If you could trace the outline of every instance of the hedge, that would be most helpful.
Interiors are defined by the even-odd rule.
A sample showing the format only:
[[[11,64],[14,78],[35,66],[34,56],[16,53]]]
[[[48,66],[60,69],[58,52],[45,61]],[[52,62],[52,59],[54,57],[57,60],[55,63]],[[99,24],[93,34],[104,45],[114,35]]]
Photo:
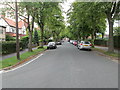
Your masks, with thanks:
[[[106,46],[108,46],[108,40],[102,39],[96,39],[94,42],[95,45]],[[120,48],[120,36],[114,36],[114,47],[116,48]]]
[[[6,34],[6,41],[15,41],[16,39],[16,38],[11,36],[8,34]]]
[[[114,47],[116,48],[120,48],[120,36],[114,36]]]
[[[106,46],[108,46],[108,40],[100,39],[96,39],[94,42],[95,45]]]
[[[16,41],[2,41],[4,42],[0,42],[0,43],[2,46],[2,51],[1,49],[0,54],[8,54],[16,52]],[[24,46],[21,41],[20,43],[20,49],[22,50]]]

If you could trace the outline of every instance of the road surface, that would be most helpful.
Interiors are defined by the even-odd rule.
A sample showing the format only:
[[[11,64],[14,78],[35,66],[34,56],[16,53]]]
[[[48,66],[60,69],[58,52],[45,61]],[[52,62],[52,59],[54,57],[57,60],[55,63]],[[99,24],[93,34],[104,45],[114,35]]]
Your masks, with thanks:
[[[117,63],[110,60],[103,56],[98,55],[98,54],[93,51],[89,51],[79,50],[74,46],[66,42],[61,46],[60,45],[57,49],[51,50],[49,50],[43,53],[43,55],[37,59],[21,68],[5,73],[2,75],[3,79],[2,78],[3,85],[2,83],[3,88],[118,88],[118,65]]]

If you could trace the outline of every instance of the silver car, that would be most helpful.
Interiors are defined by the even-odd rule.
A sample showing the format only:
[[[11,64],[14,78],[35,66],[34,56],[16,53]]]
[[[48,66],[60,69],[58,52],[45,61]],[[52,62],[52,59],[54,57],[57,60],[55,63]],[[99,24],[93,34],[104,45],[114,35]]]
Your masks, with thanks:
[[[78,43],[78,49],[86,49],[91,50],[92,44],[88,41],[80,41],[82,42]]]
[[[49,42],[47,46],[47,49],[56,49],[57,47],[55,42]]]

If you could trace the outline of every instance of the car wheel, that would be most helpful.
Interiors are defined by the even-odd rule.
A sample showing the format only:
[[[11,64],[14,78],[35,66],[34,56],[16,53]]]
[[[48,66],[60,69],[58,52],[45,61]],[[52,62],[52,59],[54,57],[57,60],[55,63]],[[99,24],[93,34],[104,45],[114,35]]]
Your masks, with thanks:
[[[91,49],[87,49],[90,51],[91,51]]]

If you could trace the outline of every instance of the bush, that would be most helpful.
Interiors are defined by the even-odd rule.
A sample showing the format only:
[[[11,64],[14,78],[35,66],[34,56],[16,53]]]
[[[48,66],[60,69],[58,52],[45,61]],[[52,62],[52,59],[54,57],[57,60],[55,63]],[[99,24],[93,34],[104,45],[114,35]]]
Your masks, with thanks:
[[[120,36],[114,36],[114,47],[116,48],[120,48]]]
[[[6,41],[2,42],[2,54],[7,54],[12,53],[16,51],[16,42],[14,41]]]
[[[39,47],[39,38],[37,30],[35,30],[34,33],[34,38],[33,36],[34,40],[34,44],[37,44]]]
[[[96,39],[94,42],[95,45],[106,46],[108,46],[108,40],[106,39]],[[120,36],[114,36],[113,40],[114,38],[114,47],[116,48],[120,48]]]
[[[2,46],[2,51],[0,53],[3,54],[8,54],[16,52],[16,41],[2,41],[4,42],[0,42],[0,43]],[[23,49],[23,45],[21,41],[20,43],[20,49],[22,50]]]
[[[15,38],[7,34],[6,37],[6,41],[15,41]]]
[[[102,39],[96,39],[94,42],[95,45],[106,46],[108,46],[108,40]]]
[[[25,36],[21,38],[20,41],[22,44],[22,49],[24,49],[28,47],[29,39],[29,37],[27,36]]]

